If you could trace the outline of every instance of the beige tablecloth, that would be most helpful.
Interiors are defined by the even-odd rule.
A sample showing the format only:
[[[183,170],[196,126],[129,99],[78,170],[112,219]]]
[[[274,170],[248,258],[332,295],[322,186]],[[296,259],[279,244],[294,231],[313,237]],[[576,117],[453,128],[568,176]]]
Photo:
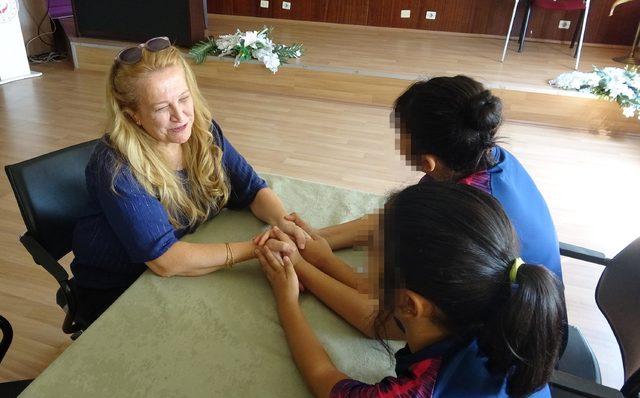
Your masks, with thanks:
[[[21,397],[270,397],[304,397],[310,394],[292,360],[277,316],[271,291],[256,261],[252,261],[205,276],[162,278],[147,271],[76,341],[25,390]],[[351,376],[369,382],[375,382],[393,373],[393,364],[377,342],[367,339],[309,294],[300,297],[303,311],[336,365]],[[283,200],[287,208],[298,211],[314,226],[326,226],[354,218],[381,206],[382,197],[278,176],[265,176],[270,185]],[[249,212],[226,211],[184,239],[191,242],[215,242],[245,240],[259,232],[264,225]],[[362,265],[365,260],[365,252],[343,251],[338,254],[352,264]]]

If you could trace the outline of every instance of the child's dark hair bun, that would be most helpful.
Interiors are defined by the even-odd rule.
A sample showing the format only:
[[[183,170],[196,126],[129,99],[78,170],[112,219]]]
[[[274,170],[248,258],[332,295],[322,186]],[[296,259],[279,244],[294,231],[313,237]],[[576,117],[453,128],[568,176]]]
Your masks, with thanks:
[[[497,128],[502,123],[502,103],[500,99],[492,94],[490,90],[485,90],[473,96],[468,100],[466,112],[466,121],[471,128],[487,135],[486,139],[492,142]]]
[[[435,77],[426,81],[418,81],[408,88],[395,102],[394,109],[400,123],[402,133],[407,134],[411,142],[409,156],[414,160],[425,154],[437,155],[447,167],[461,176],[467,176],[477,171],[488,168],[495,161],[489,150],[496,145],[496,134],[502,120],[502,104],[500,99],[495,96],[480,83],[466,76],[459,75],[452,77]]]

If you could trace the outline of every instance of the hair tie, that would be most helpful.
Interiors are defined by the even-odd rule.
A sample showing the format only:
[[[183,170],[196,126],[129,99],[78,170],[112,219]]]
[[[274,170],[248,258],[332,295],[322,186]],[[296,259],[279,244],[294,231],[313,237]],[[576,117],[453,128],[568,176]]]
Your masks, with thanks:
[[[509,279],[511,283],[516,283],[517,273],[520,266],[524,264],[524,261],[519,257],[512,262],[509,272]]]

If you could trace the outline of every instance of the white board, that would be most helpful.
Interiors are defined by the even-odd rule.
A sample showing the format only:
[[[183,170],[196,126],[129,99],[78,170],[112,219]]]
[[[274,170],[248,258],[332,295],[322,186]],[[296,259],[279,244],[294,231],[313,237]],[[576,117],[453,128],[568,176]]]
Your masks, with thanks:
[[[18,14],[18,4],[17,0],[0,0],[0,85],[8,82],[41,75],[41,73],[31,72],[29,66]]]

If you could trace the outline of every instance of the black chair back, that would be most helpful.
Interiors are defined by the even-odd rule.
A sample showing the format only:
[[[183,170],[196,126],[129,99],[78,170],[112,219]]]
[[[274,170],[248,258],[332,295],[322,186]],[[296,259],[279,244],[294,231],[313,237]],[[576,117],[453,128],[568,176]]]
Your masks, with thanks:
[[[640,391],[640,237],[630,244],[612,259],[605,268],[596,289],[596,302],[609,323],[618,342],[622,355],[625,377],[625,383],[621,391],[624,396],[636,396]]]
[[[85,185],[85,168],[96,144],[95,140],[66,148],[19,163],[5,167],[8,176],[29,234],[38,241],[47,252],[57,260],[68,253],[71,249],[71,238],[76,219],[86,213],[86,206],[89,200]]]
[[[33,257],[34,261],[45,268],[60,284],[59,296],[64,297],[57,302],[67,313],[63,326],[64,333],[76,333],[82,328],[75,323],[76,303],[74,290],[66,270],[58,263],[59,259],[71,251],[72,234],[76,221],[90,211],[88,193],[86,189],[85,168],[98,140],[92,140],[15,164],[6,166],[5,170],[14,193],[27,230],[19,239]]]

